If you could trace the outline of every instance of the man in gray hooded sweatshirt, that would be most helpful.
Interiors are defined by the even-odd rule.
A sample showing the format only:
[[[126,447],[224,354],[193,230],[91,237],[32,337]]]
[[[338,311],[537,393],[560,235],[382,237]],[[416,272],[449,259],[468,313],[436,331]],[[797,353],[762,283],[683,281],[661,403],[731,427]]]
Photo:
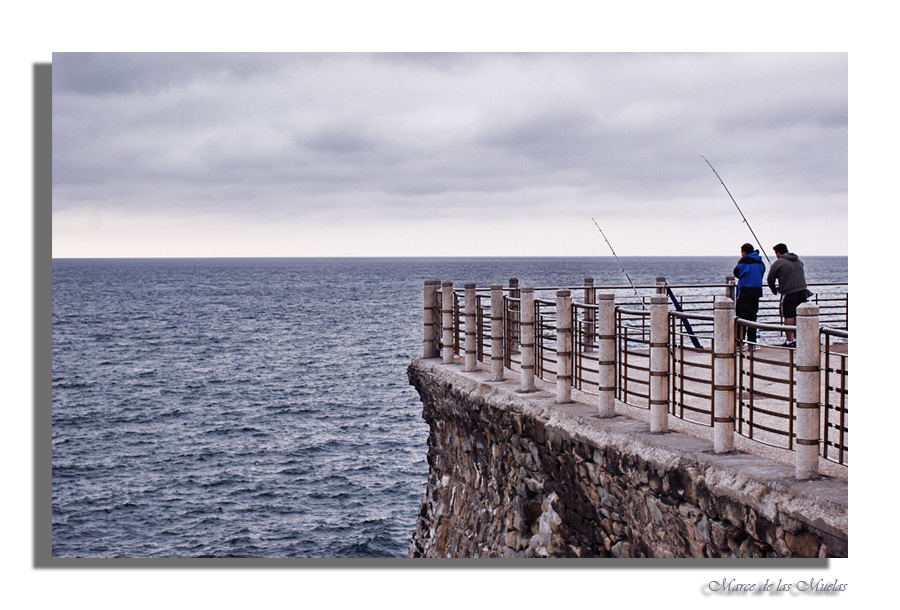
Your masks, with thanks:
[[[803,263],[794,253],[790,253],[785,243],[778,243],[773,248],[777,260],[771,265],[767,277],[768,287],[776,294],[781,293],[781,313],[785,325],[791,326],[795,325],[797,307],[807,301],[808,294]],[[786,332],[786,341],[782,346],[789,347],[796,347],[795,334],[791,332]],[[776,291],[776,279],[778,286]]]

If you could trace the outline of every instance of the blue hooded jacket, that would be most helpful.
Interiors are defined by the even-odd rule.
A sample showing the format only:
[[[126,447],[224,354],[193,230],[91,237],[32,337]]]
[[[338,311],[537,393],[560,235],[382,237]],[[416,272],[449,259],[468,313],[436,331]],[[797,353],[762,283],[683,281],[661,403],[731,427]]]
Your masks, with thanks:
[[[762,297],[763,278],[765,274],[765,266],[759,254],[758,249],[754,251],[743,256],[739,261],[734,270],[734,275],[738,280],[736,288],[736,297],[745,296],[753,296]]]

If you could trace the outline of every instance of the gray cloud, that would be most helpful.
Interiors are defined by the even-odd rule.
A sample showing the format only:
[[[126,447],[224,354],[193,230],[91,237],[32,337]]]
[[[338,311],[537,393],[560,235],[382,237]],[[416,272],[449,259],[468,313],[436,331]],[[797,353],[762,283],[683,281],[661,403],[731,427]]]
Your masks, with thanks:
[[[515,199],[517,209],[563,204],[574,213],[602,201],[609,213],[654,214],[668,201],[721,197],[720,185],[699,156],[707,155],[737,194],[775,201],[794,194],[847,200],[847,55],[836,54],[55,54],[53,61],[53,168],[54,210],[111,210],[157,214],[210,211],[266,218],[301,218],[313,213],[372,208],[385,215],[428,215],[451,205],[462,213],[485,213],[485,206]],[[827,209],[846,221],[846,209]]]

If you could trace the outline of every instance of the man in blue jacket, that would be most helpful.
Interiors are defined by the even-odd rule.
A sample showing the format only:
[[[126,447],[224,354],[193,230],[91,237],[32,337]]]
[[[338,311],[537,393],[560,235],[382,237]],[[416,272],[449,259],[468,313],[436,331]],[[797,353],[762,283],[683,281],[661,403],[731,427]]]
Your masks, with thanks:
[[[741,256],[734,270],[734,275],[738,280],[736,288],[736,314],[738,318],[751,321],[756,321],[759,307],[759,302],[762,295],[763,278],[765,274],[765,266],[758,251],[753,248],[751,244],[746,243],[741,246]],[[756,342],[756,329],[749,327],[744,327],[744,334],[752,349],[757,349]]]

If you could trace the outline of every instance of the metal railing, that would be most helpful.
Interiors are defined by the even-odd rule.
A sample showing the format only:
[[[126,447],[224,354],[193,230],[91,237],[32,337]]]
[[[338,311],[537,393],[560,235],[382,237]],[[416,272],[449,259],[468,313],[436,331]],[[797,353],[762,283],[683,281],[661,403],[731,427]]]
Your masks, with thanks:
[[[616,307],[616,372],[617,390],[616,397],[623,402],[636,406],[649,409],[650,391],[649,385],[650,371],[650,345],[649,310],[641,310]]]
[[[580,390],[590,389],[592,382],[596,387],[596,381],[599,377],[599,357],[596,349],[597,343],[597,328],[595,319],[598,306],[588,303],[580,303],[574,302],[572,306],[573,312],[573,363],[572,367],[573,387]]]
[[[556,302],[542,299],[534,299],[534,306],[535,310],[534,317],[535,347],[535,377],[546,380],[555,379],[555,374],[557,363],[556,347],[557,343],[556,324]]]
[[[571,387],[589,395],[598,395],[597,381],[601,376],[598,346],[597,297],[600,291],[615,292],[615,398],[631,406],[649,410],[651,370],[650,345],[650,313],[646,306],[648,297],[672,289],[680,291],[678,309],[668,309],[667,416],[713,428],[716,419],[714,306],[717,299],[733,290],[733,284],[665,286],[659,283],[653,286],[627,287],[582,286],[533,288],[534,293],[562,290],[584,295],[584,302],[572,301],[571,308],[573,337],[569,372],[558,372],[557,300],[534,298],[534,378],[557,384],[559,374],[570,379]],[[794,350],[774,344],[772,338],[797,328],[778,324],[778,301],[772,297],[762,299],[757,322],[734,318],[734,433],[760,443],[793,451],[797,441],[797,407]],[[846,466],[848,462],[848,296],[845,283],[812,285],[819,289],[810,300],[817,305],[821,327],[822,377],[819,454],[826,459]],[[522,366],[521,339],[522,300],[517,286],[503,287],[502,316],[502,358],[505,369],[517,370]],[[489,291],[483,288],[476,291],[476,360],[483,364],[491,362],[491,304]],[[464,355],[464,292],[454,291],[450,318],[453,355]],[[443,349],[444,323],[441,293],[438,289],[433,309],[437,354]],[[760,341],[754,345],[743,340],[745,327],[754,329]]]
[[[794,388],[794,351],[788,348],[776,347],[766,349],[764,354],[754,348],[759,345],[741,340],[744,328],[755,329],[758,335],[763,330],[778,332],[795,331],[795,327],[760,323],[739,319],[735,320],[738,353],[736,369],[737,377],[736,414],[737,422],[736,433],[765,444],[793,450],[794,438],[795,405]]]
[[[837,329],[822,328],[820,332],[824,356],[824,386],[823,390],[822,453],[826,459],[842,464],[847,464],[848,442],[847,400],[848,396],[848,355],[845,343],[835,343],[832,339],[848,339],[848,333]]]
[[[713,315],[691,314],[671,310],[669,314],[670,374],[670,413],[677,418],[713,427],[714,417],[715,395],[713,388],[714,335],[712,331]]]

